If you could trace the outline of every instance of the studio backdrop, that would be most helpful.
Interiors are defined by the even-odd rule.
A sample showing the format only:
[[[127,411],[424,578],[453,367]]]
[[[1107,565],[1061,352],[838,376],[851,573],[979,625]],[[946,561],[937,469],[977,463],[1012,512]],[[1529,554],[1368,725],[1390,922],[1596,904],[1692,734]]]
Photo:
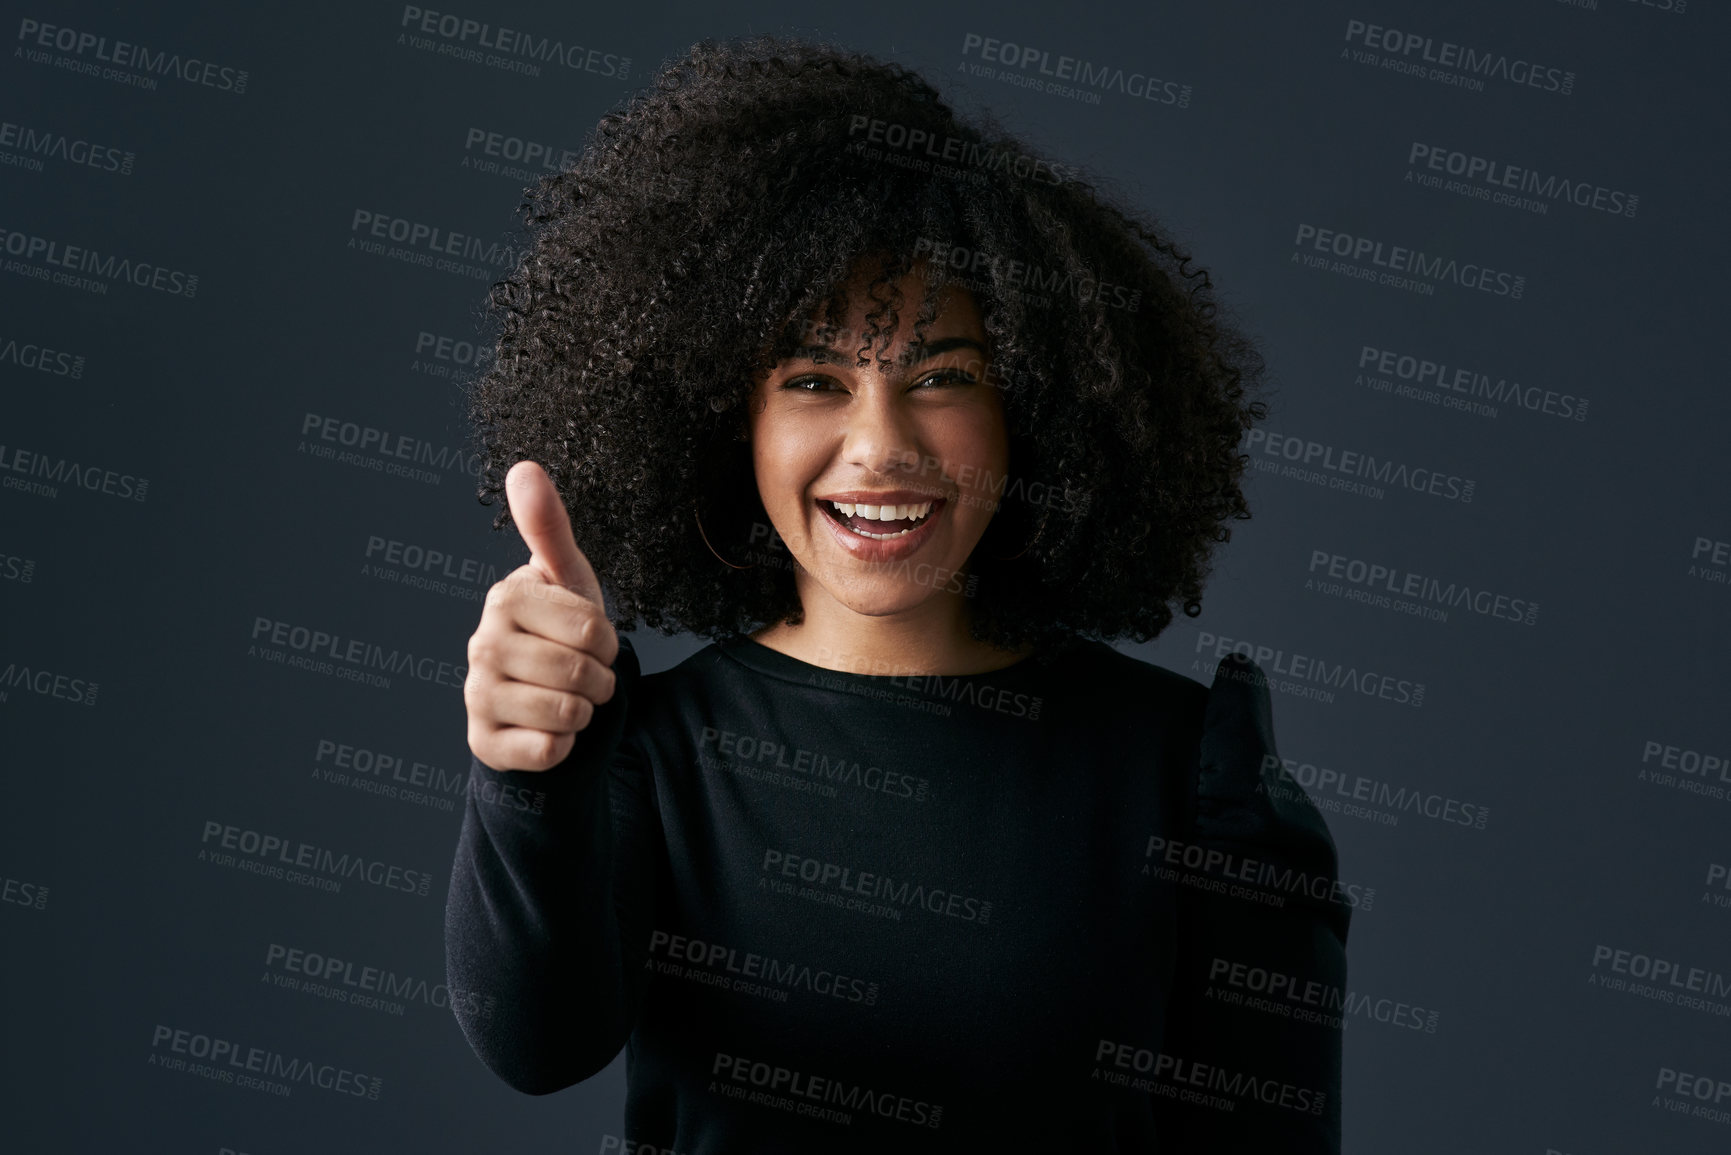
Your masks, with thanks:
[[[528,554],[476,499],[478,462],[463,389],[491,356],[483,300],[520,257],[523,188],[571,162],[602,115],[697,40],[767,32],[819,37],[918,70],[963,112],[978,110],[1163,224],[1195,255],[1268,360],[1271,412],[1243,441],[1252,511],[1222,552],[1201,611],[1125,652],[1207,683],[1224,654],[1246,652],[1268,673],[1282,765],[1327,818],[1352,914],[1341,1105],[1346,1152],[1706,1155],[1731,1149],[1731,407],[1724,384],[1731,49],[1724,8],[1703,0],[1541,0],[875,5],[506,3],[109,4],[28,0],[8,5],[0,113],[0,709],[8,785],[0,833],[0,995],[5,1001],[0,1147],[21,1152],[622,1151],[623,1063],[551,1097],[518,1094],[483,1067],[458,1031],[445,982],[442,910],[468,782],[462,680],[484,594]],[[236,1079],[220,1058],[256,1050],[331,1079]],[[645,672],[671,667],[703,643],[636,630]],[[947,163],[869,125],[861,142],[887,163]]]

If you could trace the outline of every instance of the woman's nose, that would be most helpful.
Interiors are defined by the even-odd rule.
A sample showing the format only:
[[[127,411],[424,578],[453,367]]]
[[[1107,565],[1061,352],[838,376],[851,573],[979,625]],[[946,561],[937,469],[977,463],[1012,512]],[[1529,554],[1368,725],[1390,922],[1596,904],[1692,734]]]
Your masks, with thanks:
[[[887,385],[870,387],[857,391],[845,411],[844,462],[874,474],[887,475],[917,468],[921,452],[918,430],[909,406],[903,403],[898,388]]]

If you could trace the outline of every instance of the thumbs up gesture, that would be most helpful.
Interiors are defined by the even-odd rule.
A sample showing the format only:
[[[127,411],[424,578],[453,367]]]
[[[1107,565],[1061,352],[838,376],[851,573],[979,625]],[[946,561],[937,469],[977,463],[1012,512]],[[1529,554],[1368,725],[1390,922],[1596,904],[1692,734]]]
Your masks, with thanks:
[[[528,562],[489,588],[479,626],[468,642],[469,673],[464,685],[468,745],[480,762],[495,770],[547,770],[563,761],[599,706],[612,698],[616,681],[611,666],[619,650],[618,636],[607,618],[599,580],[574,539],[570,520],[553,483],[539,464],[527,460],[514,465],[505,479],[510,515],[532,552]]]

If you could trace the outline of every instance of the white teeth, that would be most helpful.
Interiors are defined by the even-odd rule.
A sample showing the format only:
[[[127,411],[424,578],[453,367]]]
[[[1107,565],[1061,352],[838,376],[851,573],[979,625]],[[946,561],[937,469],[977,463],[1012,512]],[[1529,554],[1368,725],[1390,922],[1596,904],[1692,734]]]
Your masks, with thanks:
[[[923,517],[929,512],[933,503],[928,501],[919,504],[877,505],[836,502],[830,502],[844,517],[858,516],[875,520],[891,521]]]

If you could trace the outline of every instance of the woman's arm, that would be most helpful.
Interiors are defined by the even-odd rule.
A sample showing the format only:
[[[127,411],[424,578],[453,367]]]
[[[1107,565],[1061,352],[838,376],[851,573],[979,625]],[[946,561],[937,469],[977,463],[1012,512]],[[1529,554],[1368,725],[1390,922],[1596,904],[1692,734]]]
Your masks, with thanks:
[[[622,636],[613,669],[618,679],[613,697],[597,709],[564,761],[546,771],[494,770],[472,757],[468,796],[450,883],[445,916],[446,969],[453,1010],[473,1050],[492,1071],[513,1087],[528,1094],[547,1094],[588,1078],[612,1061],[632,1031],[643,999],[659,834],[648,765],[625,732],[629,702],[638,688],[641,667],[629,640]]]
[[[1220,662],[1207,702],[1198,779],[1188,784],[1182,840],[1201,849],[1187,855],[1200,869],[1179,867],[1177,963],[1162,1050],[1172,1090],[1201,1094],[1156,1098],[1163,1149],[1183,1153],[1240,1151],[1338,1155],[1347,934],[1351,907],[1338,882],[1336,849],[1321,814],[1281,764],[1275,749],[1267,678],[1256,664],[1235,654]]]

